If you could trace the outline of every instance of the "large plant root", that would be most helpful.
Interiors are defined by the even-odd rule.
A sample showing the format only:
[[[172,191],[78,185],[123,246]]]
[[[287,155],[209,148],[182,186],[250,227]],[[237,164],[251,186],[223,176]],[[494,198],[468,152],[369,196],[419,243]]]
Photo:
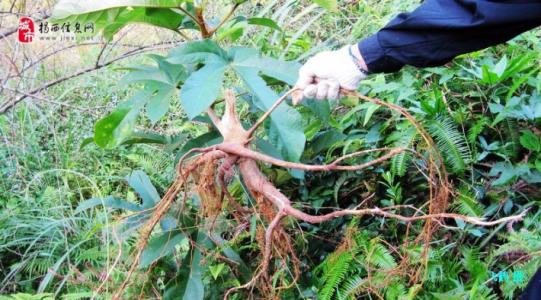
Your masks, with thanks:
[[[480,226],[488,226],[521,220],[525,216],[526,210],[518,215],[490,221],[479,218],[446,212],[452,188],[447,176],[443,160],[433,140],[409,112],[398,106],[349,91],[342,93],[386,107],[401,115],[413,124],[424,141],[418,148],[425,148],[426,157],[415,150],[403,148],[386,148],[360,151],[346,155],[327,165],[310,165],[279,160],[250,149],[252,137],[259,125],[288,97],[297,92],[293,89],[283,96],[248,130],[244,129],[235,110],[235,98],[230,90],[225,92],[225,111],[221,119],[209,108],[209,116],[224,138],[223,143],[205,148],[193,149],[182,157],[178,165],[177,178],[157,206],[141,232],[133,264],[122,284],[112,298],[120,298],[138,264],[154,228],[166,213],[182,191],[186,192],[186,185],[189,175],[193,177],[202,200],[207,202],[202,205],[205,217],[215,217],[223,211],[223,201],[227,201],[230,207],[241,214],[246,214],[249,210],[241,206],[228,192],[227,185],[236,166],[253,199],[258,199],[257,212],[268,225],[264,232],[260,247],[263,254],[259,269],[251,280],[240,286],[232,288],[225,293],[224,298],[241,289],[253,288],[257,285],[261,287],[259,292],[268,296],[271,292],[269,274],[273,258],[287,256],[293,263],[295,271],[294,281],[298,276],[298,260],[294,252],[288,235],[281,224],[285,217],[309,223],[319,223],[343,216],[362,216],[366,215],[397,219],[408,224],[415,221],[426,221],[423,233],[416,241],[423,241],[426,250],[432,234],[445,219],[459,220]],[[429,187],[428,202],[428,214],[419,209],[407,206],[378,207],[361,209],[340,209],[324,215],[311,215],[295,207],[288,197],[275,187],[259,169],[257,162],[266,163],[281,167],[309,171],[358,171],[383,162],[404,151],[412,152],[426,162],[426,175]],[[345,165],[345,160],[375,152],[385,153],[373,160],[359,165]],[[399,215],[396,211],[405,208],[412,208],[416,213],[411,216]],[[418,278],[421,273],[420,268],[413,277]],[[235,220],[240,221],[240,217],[234,213]],[[258,282],[265,284],[267,288],[262,287]],[[190,163],[184,163],[190,158]],[[200,154],[194,157],[195,152]]]

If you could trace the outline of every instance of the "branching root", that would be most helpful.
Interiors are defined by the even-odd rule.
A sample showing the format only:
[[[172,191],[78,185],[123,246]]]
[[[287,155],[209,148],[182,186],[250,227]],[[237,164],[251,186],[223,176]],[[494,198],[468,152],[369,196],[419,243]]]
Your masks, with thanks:
[[[223,143],[205,148],[192,149],[180,159],[175,180],[155,208],[150,218],[142,228],[133,263],[123,282],[112,299],[120,299],[140,261],[141,255],[146,246],[154,228],[169,210],[181,192],[187,193],[186,185],[189,177],[193,178],[195,190],[200,196],[202,204],[201,214],[205,218],[215,218],[226,210],[240,223],[250,210],[242,206],[229,194],[228,184],[236,169],[256,203],[256,213],[260,221],[257,229],[256,236],[262,256],[260,266],[251,280],[240,286],[232,288],[225,293],[224,298],[242,289],[257,289],[258,293],[268,298],[275,298],[278,290],[291,286],[300,275],[300,262],[296,255],[291,238],[282,224],[285,218],[315,224],[346,216],[377,216],[399,220],[409,228],[410,223],[417,221],[425,221],[424,233],[415,240],[423,243],[426,257],[429,242],[434,231],[447,219],[461,220],[479,226],[492,226],[498,224],[518,221],[524,218],[526,211],[518,215],[490,221],[478,218],[446,212],[449,198],[452,193],[452,187],[448,179],[443,160],[432,138],[407,110],[401,107],[349,91],[343,93],[388,108],[392,111],[401,115],[414,125],[424,142],[416,148],[424,148],[425,156],[411,149],[401,148],[385,148],[360,151],[343,156],[328,165],[310,165],[284,161],[263,154],[251,149],[251,142],[257,129],[285,99],[297,90],[293,89],[287,93],[248,130],[244,129],[235,110],[235,98],[230,90],[225,92],[225,107],[224,114],[220,120],[211,108],[208,112],[212,120],[224,138]],[[425,174],[429,183],[428,204],[428,213],[424,214],[421,209],[413,208],[415,215],[405,216],[397,213],[403,206],[345,209],[341,209],[322,215],[311,215],[297,208],[259,169],[258,162],[281,167],[309,171],[359,171],[384,162],[405,151],[410,151],[425,161]],[[291,271],[289,280],[279,280],[286,285],[272,288],[273,276],[279,276],[272,272],[273,265]],[[353,159],[378,152],[384,153],[377,158],[355,165],[346,164]],[[421,277],[422,268],[417,268],[411,277],[417,279]],[[400,266],[404,265],[405,257]],[[268,224],[265,229],[263,224]]]

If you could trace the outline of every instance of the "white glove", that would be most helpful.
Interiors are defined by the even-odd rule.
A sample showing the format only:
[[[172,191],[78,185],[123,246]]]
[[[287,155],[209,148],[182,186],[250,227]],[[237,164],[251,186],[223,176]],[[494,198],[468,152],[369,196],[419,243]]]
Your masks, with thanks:
[[[361,80],[365,78],[367,74],[361,71],[359,67],[354,60],[349,51],[354,46],[349,45],[335,51],[325,51],[318,54],[309,59],[300,69],[299,74],[299,78],[295,86],[302,90],[304,98],[315,98],[320,100],[327,99],[334,100],[339,98],[340,88],[351,90],[356,90]]]

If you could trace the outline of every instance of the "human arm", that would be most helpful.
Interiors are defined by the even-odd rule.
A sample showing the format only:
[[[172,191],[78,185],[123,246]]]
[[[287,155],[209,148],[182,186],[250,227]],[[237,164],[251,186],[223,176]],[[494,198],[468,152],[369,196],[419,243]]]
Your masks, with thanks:
[[[369,73],[396,72],[406,65],[421,67],[436,66],[444,64],[458,55],[485,48],[508,40],[525,31],[541,25],[541,0],[502,0],[498,1],[476,0],[427,0],[413,12],[400,14],[375,34],[363,40],[356,46],[362,61]],[[343,61],[345,64],[318,64],[320,53],[310,59],[301,69],[297,86],[304,90],[304,96],[308,98],[336,98],[335,84],[328,84],[337,81],[340,87],[350,89],[356,84],[345,86],[341,82],[359,83],[364,77],[359,78],[354,72],[347,77],[339,71],[346,65],[345,53],[338,50],[325,55],[337,61]],[[335,74],[342,74],[345,79],[334,76],[317,76],[317,74]],[[354,65],[354,61],[350,59],[349,64]]]

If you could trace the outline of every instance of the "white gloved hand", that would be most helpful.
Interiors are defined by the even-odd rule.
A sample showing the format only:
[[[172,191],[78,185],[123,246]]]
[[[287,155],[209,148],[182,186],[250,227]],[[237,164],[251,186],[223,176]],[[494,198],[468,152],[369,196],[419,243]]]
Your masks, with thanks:
[[[354,46],[349,45],[335,51],[325,51],[318,54],[308,60],[300,69],[299,74],[299,78],[295,86],[302,90],[304,98],[315,98],[320,100],[327,99],[334,100],[340,98],[340,88],[351,90],[357,89],[360,81],[366,77],[366,73],[362,72],[351,56],[349,48]]]

